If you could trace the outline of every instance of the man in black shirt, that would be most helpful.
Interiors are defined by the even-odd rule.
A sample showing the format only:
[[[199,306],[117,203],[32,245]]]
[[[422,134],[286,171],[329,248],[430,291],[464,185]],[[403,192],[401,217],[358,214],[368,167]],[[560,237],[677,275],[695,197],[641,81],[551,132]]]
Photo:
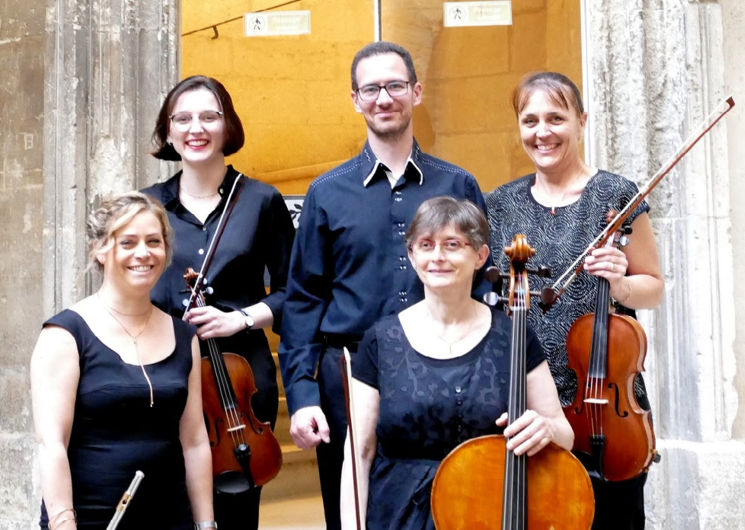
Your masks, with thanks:
[[[422,152],[413,137],[412,109],[421,103],[422,85],[418,82],[410,54],[403,47],[387,42],[376,42],[366,46],[356,54],[351,67],[352,88],[351,97],[355,110],[363,115],[367,128],[367,142],[359,155],[314,180],[309,187],[293,247],[279,350],[280,363],[291,419],[291,434],[298,447],[305,449],[316,447],[327,528],[339,528],[339,487],[346,430],[346,419],[339,360],[344,345],[354,352],[364,331],[381,317],[397,313],[423,298],[423,289],[408,260],[404,236],[418,206],[428,198],[445,195],[469,199],[485,211],[485,203],[474,177],[460,168]]]

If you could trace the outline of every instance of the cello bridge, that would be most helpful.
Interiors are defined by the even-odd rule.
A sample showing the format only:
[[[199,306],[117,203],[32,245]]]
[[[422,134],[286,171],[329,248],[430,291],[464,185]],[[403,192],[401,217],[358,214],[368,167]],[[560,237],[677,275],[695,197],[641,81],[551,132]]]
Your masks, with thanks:
[[[246,429],[244,424],[241,424],[234,427],[229,428],[228,427],[227,432],[232,432],[230,433],[237,431]]]
[[[609,399],[595,398],[588,398],[584,400],[585,403],[597,405],[607,405],[609,401],[607,400]]]

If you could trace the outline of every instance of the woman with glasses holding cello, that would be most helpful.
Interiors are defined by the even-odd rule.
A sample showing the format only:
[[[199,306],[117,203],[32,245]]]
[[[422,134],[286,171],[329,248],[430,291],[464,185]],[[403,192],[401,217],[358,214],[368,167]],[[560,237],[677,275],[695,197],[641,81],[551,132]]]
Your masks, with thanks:
[[[276,370],[263,328],[279,328],[294,228],[281,194],[273,187],[242,175],[224,160],[244,144],[244,131],[229,94],[220,81],[204,76],[192,76],[178,83],[167,96],[159,112],[153,136],[155,158],[181,162],[181,170],[168,180],[143,190],[163,202],[175,234],[173,261],[151,293],[154,304],[196,326],[203,357],[209,358],[211,367],[203,360],[205,411],[213,454],[216,519],[221,530],[257,528],[261,484],[278,473],[282,454],[268,426],[275,423],[278,405]],[[254,476],[258,463],[274,462],[263,476]],[[265,269],[270,277],[269,295],[265,286]],[[186,285],[184,278],[188,268],[190,279],[194,284]]]
[[[584,262],[584,270],[543,316],[537,304],[532,305],[528,318],[544,349],[562,404],[575,431],[575,449],[584,445],[582,459],[592,478],[596,499],[594,529],[635,529],[644,527],[643,489],[654,446],[647,395],[640,375],[646,344],[643,332],[634,319],[612,319],[611,326],[607,325],[609,298],[629,314],[635,309],[652,308],[660,303],[664,286],[646,201],[629,215],[630,233],[626,247],[609,246],[593,249]],[[531,278],[532,291],[552,285],[605,227],[609,211],[620,211],[638,192],[636,185],[621,176],[587,165],[582,158],[580,147],[587,118],[577,86],[563,74],[540,72],[524,77],[513,93],[513,103],[523,147],[535,166],[535,172],[499,187],[487,196],[492,257],[502,271],[509,265],[501,251],[517,233],[525,234],[537,252],[533,262],[550,267],[552,278]],[[631,365],[613,384],[620,404],[614,414],[636,419],[634,432],[640,432],[640,465],[614,473],[613,449],[631,442],[621,438],[633,429],[619,424],[620,435],[611,435],[611,422],[607,422],[602,433],[578,433],[578,427],[588,423],[582,415],[593,405],[604,406],[607,394],[595,399],[585,393],[585,387],[593,377],[578,369],[576,357],[588,357],[590,334],[603,335],[608,344],[604,353],[610,370],[622,362]],[[571,326],[576,322],[593,327],[592,316],[578,321],[580,316],[593,313],[607,318],[587,333]],[[632,340],[621,339],[622,345],[614,344],[621,328]],[[629,347],[629,354],[613,350],[619,346]]]
[[[507,447],[517,454],[532,456],[544,450],[550,441],[568,450],[573,440],[571,428],[561,411],[557,393],[541,348],[532,332],[528,332],[525,350],[527,378],[527,412],[507,423],[507,403],[510,374],[511,322],[506,314],[470,297],[474,276],[488,258],[488,228],[485,216],[473,203],[448,197],[436,197],[421,204],[406,234],[409,259],[424,287],[424,300],[395,315],[380,320],[366,332],[358,350],[352,358],[352,387],[355,420],[354,453],[361,457],[353,462],[352,444],[348,434],[342,476],[341,516],[343,529],[354,529],[358,515],[369,530],[387,528],[419,530],[435,528],[430,503],[433,482],[441,461],[458,445],[477,436],[501,433],[511,437]],[[359,514],[353,493],[359,491]],[[468,487],[469,477],[463,477],[464,487]]]

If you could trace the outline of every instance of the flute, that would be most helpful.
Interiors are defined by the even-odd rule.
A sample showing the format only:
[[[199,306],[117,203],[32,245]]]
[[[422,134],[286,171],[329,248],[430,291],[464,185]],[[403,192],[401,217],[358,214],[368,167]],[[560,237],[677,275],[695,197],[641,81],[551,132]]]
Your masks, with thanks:
[[[144,472],[137,470],[135,475],[129,486],[122,496],[116,508],[114,516],[108,525],[106,530],[115,530],[124,514],[141,481],[144,477]]]

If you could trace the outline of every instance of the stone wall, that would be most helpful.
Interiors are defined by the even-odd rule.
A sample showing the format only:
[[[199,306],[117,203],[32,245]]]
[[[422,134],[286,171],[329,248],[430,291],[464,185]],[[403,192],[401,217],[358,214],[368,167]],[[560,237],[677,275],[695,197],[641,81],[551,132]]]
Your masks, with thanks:
[[[0,112],[0,246],[0,309],[3,316],[0,327],[3,349],[0,359],[0,485],[0,529],[27,529],[31,512],[29,503],[34,497],[34,474],[32,465],[35,449],[32,433],[32,421],[29,396],[28,359],[42,316],[42,218],[43,164],[42,160],[44,101],[43,97],[45,30],[44,24],[45,8],[44,1],[30,0],[14,7],[6,3],[0,17]]]
[[[661,463],[651,467],[646,493],[649,528],[741,528],[745,519],[745,505],[739,500],[745,487],[745,476],[738,471],[745,465],[745,444],[734,428],[743,387],[736,379],[735,330],[736,303],[733,293],[733,251],[742,253],[742,239],[733,238],[730,198],[732,175],[742,171],[742,163],[729,153],[728,127],[738,124],[736,115],[729,115],[696,146],[657,187],[649,199],[666,285],[666,296],[659,310],[640,314],[650,340],[647,381],[650,392]],[[590,93],[590,132],[595,163],[644,183],[664,165],[698,124],[728,94],[727,77],[742,79],[742,59],[734,59],[739,39],[726,33],[729,10],[742,14],[742,3],[730,3],[665,0],[654,2],[614,0],[587,3],[588,37],[586,44]],[[725,77],[725,43],[732,69]]]
[[[0,249],[4,258],[0,267],[0,299],[4,317],[0,326],[5,352],[0,357],[0,500],[0,529],[30,529],[38,518],[39,494],[29,392],[28,360],[43,319],[83,296],[91,288],[85,274],[85,221],[88,212],[105,194],[140,187],[164,176],[170,169],[147,155],[154,117],[166,92],[178,77],[178,21],[175,0],[136,2],[132,0],[52,1],[5,2],[0,17],[0,63],[3,72],[0,97],[0,157]]]

